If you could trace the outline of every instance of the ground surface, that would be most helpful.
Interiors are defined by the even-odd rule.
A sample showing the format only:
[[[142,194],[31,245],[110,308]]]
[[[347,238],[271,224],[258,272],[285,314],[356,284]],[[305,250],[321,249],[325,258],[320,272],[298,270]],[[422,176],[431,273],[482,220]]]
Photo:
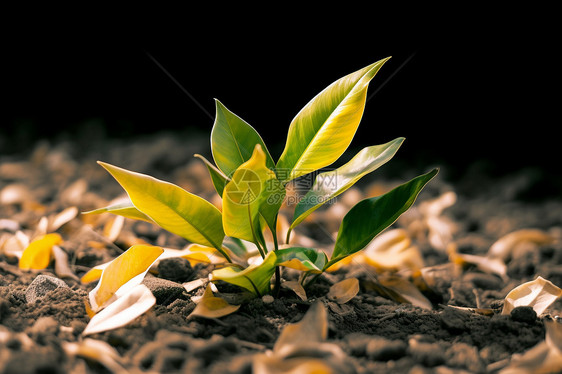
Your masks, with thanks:
[[[491,175],[486,168],[475,164],[454,180],[447,180],[449,165],[441,165],[441,173],[421,194],[414,208],[392,227],[406,229],[423,259],[423,266],[434,270],[430,288],[420,287],[433,306],[429,309],[398,301],[377,287],[377,281],[390,273],[353,262],[349,267],[323,276],[307,291],[307,301],[285,288],[274,301],[258,298],[245,302],[236,313],[217,319],[186,318],[196,306],[190,297],[201,294],[201,288],[187,293],[180,283],[206,276],[213,268],[203,264],[189,268],[180,259],[162,262],[155,277],[173,282],[152,287],[158,301],[155,307],[125,327],[88,337],[105,342],[115,349],[117,366],[95,359],[71,355],[64,344],[82,341],[81,333],[89,321],[83,300],[96,283],[83,284],[76,278],[64,277],[65,285],[29,301],[29,285],[40,273],[57,277],[53,265],[38,273],[19,270],[16,259],[5,253],[0,256],[0,373],[87,373],[116,371],[120,366],[129,372],[251,373],[258,354],[271,350],[284,326],[301,320],[313,302],[320,300],[328,312],[328,342],[337,345],[344,354],[335,365],[352,373],[475,373],[496,372],[508,364],[513,355],[524,352],[545,339],[544,317],[526,314],[524,309],[510,315],[500,315],[505,296],[512,288],[541,276],[562,287],[562,243],[520,245],[506,260],[507,272],[504,278],[466,263],[455,265],[446,249],[429,240],[421,205],[453,191],[457,200],[441,212],[441,239],[455,243],[458,253],[484,256],[494,242],[511,232],[521,229],[538,229],[559,238],[562,231],[562,196],[555,183],[537,170],[523,170],[501,175]],[[0,162],[0,190],[3,194],[0,209],[0,233],[4,247],[20,231],[30,238],[40,230],[42,217],[52,216],[72,206],[84,211],[101,207],[122,194],[121,187],[94,161],[101,160],[173,182],[212,201],[216,201],[206,170],[192,155],[207,152],[207,139],[161,134],[127,144],[117,140],[90,139],[74,142],[39,143],[31,154],[1,157]],[[99,216],[95,219],[79,215],[56,230],[64,239],[61,247],[68,255],[71,270],[78,278],[93,266],[113,259],[137,239],[175,249],[188,243],[149,224],[127,220],[119,235],[112,243],[102,231],[110,215]],[[299,233],[301,239],[328,248],[346,206],[343,200],[316,215],[316,222],[304,224]],[[405,181],[428,170],[410,170],[399,167],[390,166],[361,183],[347,198],[352,201]],[[337,304],[326,297],[331,285],[350,276],[360,280],[360,292],[347,303]],[[494,310],[488,315],[458,309],[453,306]],[[562,305],[558,300],[544,314],[559,315]],[[398,276],[412,281],[412,273],[401,271]],[[222,287],[225,297],[237,290],[232,287]],[[317,353],[315,357],[331,362],[329,357]],[[290,281],[295,275],[287,270],[284,275]]]

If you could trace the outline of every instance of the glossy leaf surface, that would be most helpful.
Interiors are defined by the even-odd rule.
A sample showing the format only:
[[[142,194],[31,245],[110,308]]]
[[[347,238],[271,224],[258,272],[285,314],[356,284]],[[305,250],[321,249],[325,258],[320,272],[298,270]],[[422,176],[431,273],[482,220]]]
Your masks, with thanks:
[[[127,192],[131,201],[138,210],[149,217],[161,227],[194,243],[214,247],[222,251],[221,245],[224,238],[224,232],[222,228],[222,216],[220,211],[212,204],[200,197],[186,191],[178,186],[171,183],[159,180],[150,176],[126,170],[103,162],[99,162],[121,185]]]
[[[222,197],[224,188],[230,179],[216,167],[207,159],[201,155],[195,154],[194,156],[202,160],[207,168],[209,172],[213,185],[217,193]]]
[[[359,125],[365,105],[368,85],[371,80],[388,59],[386,58],[339,79],[331,84],[310,101],[295,117],[291,122],[285,147],[283,152],[277,164],[277,172],[281,180],[287,181],[309,173],[331,164],[339,158],[348,147]]]
[[[238,167],[250,159],[253,153],[256,143],[260,145],[266,156],[266,164],[268,168],[274,168],[274,163],[261,137],[254,128],[239,117],[230,111],[219,101],[215,99],[216,103],[216,116],[211,135],[211,148],[213,157],[218,168],[228,177],[232,176]]]
[[[360,179],[367,174],[372,172],[390,160],[395,154],[403,142],[405,138],[399,138],[382,145],[377,145],[364,148],[359,152],[348,162],[344,165],[332,171],[318,174],[311,189],[306,194],[299,202],[295,208],[295,212],[291,229],[297,225],[315,210],[328,201],[344,192],[352,186]]]
[[[268,181],[276,178],[275,173],[267,168],[266,163],[267,156],[259,144],[256,146],[251,158],[240,166],[233,175],[232,179],[225,187],[223,195],[223,207],[222,222],[226,235],[255,243],[257,234],[260,229],[260,208],[267,193],[266,189]]]
[[[216,270],[212,272],[212,280],[220,280],[242,287],[259,296],[266,294],[269,290],[270,284],[270,280],[274,273],[277,260],[276,253],[274,252],[269,252],[262,263],[256,265],[254,264],[249,266],[243,270],[237,267],[232,266]]]
[[[113,204],[109,205],[109,206],[97,209],[91,211],[83,212],[83,214],[93,214],[110,213],[132,219],[138,220],[142,220],[147,222],[154,223],[148,216],[138,210],[134,205],[129,198],[124,198],[126,199],[121,199]]]
[[[396,221],[415,201],[418,195],[426,184],[439,172],[436,168],[428,173],[417,177],[397,187],[385,194],[371,198],[365,199],[361,201],[351,208],[344,218],[340,227],[332,255],[327,267],[332,264],[366,247],[373,238]]]
[[[327,256],[323,251],[311,248],[294,247],[292,248],[281,249],[276,251],[277,259],[277,265],[291,268],[302,271],[314,273],[320,273],[327,262]]]

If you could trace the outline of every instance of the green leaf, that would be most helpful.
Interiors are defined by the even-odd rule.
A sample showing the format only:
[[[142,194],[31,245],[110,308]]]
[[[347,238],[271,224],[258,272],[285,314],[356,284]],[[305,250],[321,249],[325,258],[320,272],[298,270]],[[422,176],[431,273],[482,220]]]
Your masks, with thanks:
[[[223,230],[221,212],[212,204],[200,197],[188,192],[176,185],[156,179],[150,176],[130,171],[102,162],[97,162],[102,166],[118,181],[128,194],[131,201],[138,210],[150,218],[161,227],[184,238],[193,243],[214,247],[228,259],[221,246],[225,234]]]
[[[365,199],[356,204],[344,217],[338,233],[333,253],[330,260],[324,269],[344,258],[362,249],[377,235],[396,221],[403,213],[409,209],[425,185],[438,173],[438,169],[434,169],[428,173],[417,177],[397,187],[385,194],[376,197]]]
[[[291,122],[285,147],[276,166],[279,178],[283,181],[288,181],[331,164],[339,158],[350,144],[359,125],[365,105],[367,89],[370,81],[389,58],[385,58],[353,73],[339,79],[331,84],[310,101],[295,117]]]
[[[218,195],[222,197],[224,188],[230,179],[209,161],[203,156],[199,154],[195,154],[194,157],[201,159],[204,163],[208,170],[214,187]]]
[[[226,235],[249,241],[258,244],[257,236],[260,231],[260,208],[266,196],[266,185],[268,180],[275,179],[275,173],[266,167],[266,155],[261,146],[256,144],[255,149],[250,159],[242,164],[234,173],[232,179],[225,187],[223,195],[223,213],[222,222]]]
[[[270,280],[274,273],[277,260],[276,253],[272,251],[267,254],[262,263],[255,265],[251,265],[244,269],[234,266],[227,267],[212,271],[212,281],[219,280],[242,287],[259,296],[261,296],[269,292],[270,284]]]
[[[321,273],[328,260],[326,254],[322,251],[314,248],[292,247],[291,248],[281,249],[276,251],[277,259],[276,266],[283,266],[306,272],[317,273]]]
[[[290,227],[291,230],[315,210],[328,201],[344,192],[365,175],[372,172],[384,164],[392,158],[405,139],[403,138],[398,138],[385,144],[367,147],[358,152],[348,163],[332,171],[322,173],[317,175],[312,187],[296,206],[293,221]]]
[[[148,216],[138,210],[133,204],[129,198],[127,198],[109,206],[86,212],[81,213],[84,214],[93,214],[110,213],[118,215],[137,220],[142,220],[147,222],[154,223]]]
[[[276,228],[277,216],[286,194],[285,186],[276,178],[272,178],[267,180],[264,186],[263,199],[260,206],[259,211],[272,233],[276,233]]]
[[[273,169],[275,165],[261,137],[254,128],[239,117],[227,109],[223,104],[216,100],[216,116],[214,125],[211,134],[211,148],[213,157],[217,166],[227,177],[231,177],[237,168],[242,164],[250,159],[255,148],[256,144],[260,144],[266,156],[266,164],[268,168]]]

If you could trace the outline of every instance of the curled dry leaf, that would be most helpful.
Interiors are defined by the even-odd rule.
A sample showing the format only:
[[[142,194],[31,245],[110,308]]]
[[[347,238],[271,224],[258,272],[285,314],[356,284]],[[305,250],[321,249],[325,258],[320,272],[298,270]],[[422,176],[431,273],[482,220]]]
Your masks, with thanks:
[[[121,232],[124,225],[125,217],[117,215],[110,218],[105,224],[103,230],[103,235],[111,242],[115,242]]]
[[[515,248],[520,245],[526,243],[532,243],[538,245],[543,245],[553,243],[555,239],[552,235],[542,230],[536,229],[522,229],[510,233],[502,237],[492,244],[488,252],[488,256],[499,258],[504,260],[508,259]]]
[[[118,328],[126,325],[147,311],[156,303],[156,299],[150,290],[145,285],[141,284],[136,286],[127,293],[120,297],[103,310],[92,317],[82,334],[84,336]]]
[[[62,237],[56,233],[43,235],[32,241],[23,252],[19,262],[20,269],[27,270],[31,269],[38,270],[47,268],[50,262],[52,250],[53,246],[62,242]]]
[[[100,363],[113,373],[125,373],[127,372],[122,365],[122,360],[117,351],[110,345],[106,342],[89,338],[83,340],[78,342],[67,342],[63,341],[61,344],[63,349],[68,356],[79,356]]]
[[[65,209],[52,217],[49,220],[47,228],[47,232],[53,232],[57,230],[65,224],[69,222],[77,216],[78,212],[78,208],[74,206]]]
[[[383,296],[402,303],[409,303],[424,309],[431,309],[434,307],[431,303],[420,291],[416,286],[407,280],[398,276],[393,275],[389,276],[379,277],[378,282],[373,282],[369,283],[370,287],[371,287]]]
[[[502,314],[506,315],[510,314],[513,309],[519,306],[531,306],[539,317],[555,300],[562,296],[562,290],[551,282],[539,276],[533,281],[524,283],[510,291],[504,300],[504,304]]]
[[[343,304],[347,302],[357,295],[359,291],[359,282],[357,278],[348,278],[337,283],[331,286],[327,295],[329,299],[338,303]]]
[[[208,284],[204,294],[197,304],[195,308],[189,316],[189,318],[196,316],[206,318],[219,318],[228,315],[237,311],[240,307],[240,305],[231,305],[225,300],[219,297],[214,296],[210,284]]]
[[[539,343],[530,349],[521,354],[514,354],[508,366],[499,371],[499,374],[543,374],[558,373],[562,372],[562,324],[558,322],[549,320],[545,320],[546,336],[545,340]]]
[[[97,312],[112,301],[116,297],[118,297],[137,285],[141,283],[143,278],[151,266],[163,252],[162,248],[154,246],[140,245],[134,245],[110,263],[103,269],[100,281],[97,285],[89,294],[89,298],[90,306],[93,312]],[[118,290],[121,294],[116,294]]]
[[[302,285],[297,281],[285,281],[282,283],[282,287],[292,290],[301,300],[306,301],[307,297],[306,292]]]
[[[405,269],[418,270],[424,266],[424,261],[418,248],[411,245],[412,243],[407,231],[403,229],[394,229],[383,233],[374,239],[363,252],[363,258],[366,263],[378,269],[387,270],[400,270]]]
[[[52,252],[55,262],[55,273],[58,277],[63,278],[70,278],[78,280],[78,278],[70,268],[68,261],[68,256],[64,250],[55,244],[52,248]]]

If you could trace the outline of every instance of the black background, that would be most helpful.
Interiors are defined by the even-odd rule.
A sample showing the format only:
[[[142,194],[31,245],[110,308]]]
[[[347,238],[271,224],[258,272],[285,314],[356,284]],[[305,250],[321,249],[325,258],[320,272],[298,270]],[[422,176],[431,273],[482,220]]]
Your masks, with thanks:
[[[559,85],[555,35],[546,25],[532,26],[517,22],[507,24],[492,22],[483,24],[477,19],[459,26],[453,21],[440,25],[405,20],[402,24],[380,27],[374,17],[362,30],[346,25],[332,26],[329,21],[339,16],[335,10],[329,17],[310,26],[307,18],[282,19],[275,23],[268,17],[255,24],[231,22],[205,22],[195,25],[197,14],[179,26],[117,33],[102,31],[102,23],[77,25],[54,32],[49,25],[7,37],[3,46],[2,90],[4,103],[1,118],[0,153],[27,152],[36,140],[78,136],[134,137],[164,130],[172,131],[189,129],[195,134],[209,134],[213,123],[215,98],[258,130],[276,159],[281,153],[290,121],[307,102],[334,80],[387,56],[393,56],[370,84],[365,114],[350,149],[386,142],[402,135],[407,138],[398,156],[423,170],[438,164],[450,165],[459,176],[474,162],[485,161],[498,173],[532,166],[560,176],[558,128]]]

